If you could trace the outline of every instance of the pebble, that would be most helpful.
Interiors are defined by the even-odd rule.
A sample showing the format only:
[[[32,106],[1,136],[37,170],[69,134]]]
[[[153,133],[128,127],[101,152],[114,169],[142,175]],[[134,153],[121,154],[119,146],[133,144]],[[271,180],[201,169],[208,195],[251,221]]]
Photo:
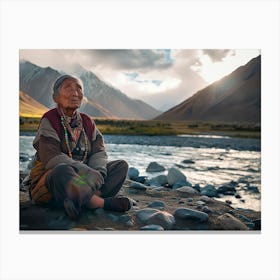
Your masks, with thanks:
[[[188,164],[192,164],[196,163],[192,160],[186,159],[181,162],[183,163]]]
[[[248,230],[248,227],[242,222],[230,214],[228,213],[226,213],[221,215],[216,219],[219,221],[219,225],[222,230]]]
[[[196,190],[191,187],[185,186],[183,187],[181,187],[176,190],[179,195],[183,197],[188,197],[189,195],[193,195],[199,193]]]
[[[216,188],[212,185],[206,185],[205,187],[201,189],[201,195],[205,195],[209,197],[217,197],[217,192]]]
[[[200,197],[200,200],[205,202],[209,202],[213,201],[212,198],[211,198],[207,196],[204,196],[204,195]]]
[[[145,185],[138,182],[131,182],[129,186],[129,187],[134,189],[139,190],[145,191],[147,188]]]
[[[134,167],[130,167],[128,170],[128,178],[132,180],[136,179],[137,177],[138,179],[139,173],[138,169]]]
[[[254,186],[248,186],[247,189],[247,191],[249,191],[253,193],[259,193],[259,191],[258,187]]]
[[[202,212],[209,213],[213,213],[213,211],[207,206],[203,206],[205,207],[202,207],[201,211],[202,209]]]
[[[167,181],[168,179],[168,184],[172,186],[173,185],[178,182],[184,181],[185,183],[186,181],[186,176],[178,169],[173,167],[168,170]]]
[[[179,208],[175,211],[174,216],[183,219],[188,219],[195,220],[200,222],[204,222],[208,220],[209,217],[208,214],[200,211],[195,210],[188,208]]]
[[[174,216],[169,213],[165,211],[161,211],[156,209],[149,208],[145,208],[140,210],[136,211],[136,216],[139,222],[145,225],[152,224],[160,225],[161,226],[165,229],[172,229],[173,225],[175,224],[175,220]]]
[[[155,201],[153,202],[147,205],[149,206],[146,207],[153,208],[154,208],[162,210],[165,208],[165,203],[160,201]]]
[[[161,165],[156,162],[151,162],[146,169],[146,172],[158,172],[165,171],[165,167]]]
[[[137,182],[144,184],[145,183],[146,183],[148,177],[146,176],[139,176],[133,180]]]
[[[187,186],[191,187],[192,185],[190,182],[186,181],[179,181],[181,182],[176,182],[172,187],[172,189],[177,189],[182,187]]]
[[[147,225],[140,228],[140,230],[147,230],[158,231],[162,231],[165,229],[161,226],[159,225],[149,224],[151,225]]]

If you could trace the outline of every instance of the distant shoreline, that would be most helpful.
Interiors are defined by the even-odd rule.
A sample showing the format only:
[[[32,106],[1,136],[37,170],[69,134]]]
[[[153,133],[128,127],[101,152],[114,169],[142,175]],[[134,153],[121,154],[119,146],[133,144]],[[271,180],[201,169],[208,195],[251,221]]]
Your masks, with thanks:
[[[110,135],[114,134],[119,135],[145,135],[150,136],[183,135],[187,134],[192,135],[199,135],[204,134],[224,136],[244,138],[254,138],[261,139],[261,130],[260,125],[251,123],[245,123],[241,124],[235,123],[208,122],[192,121],[168,121],[146,120],[111,119],[94,118],[96,124],[102,133]],[[40,118],[34,117],[20,117],[20,132],[35,132],[37,129],[39,124]]]

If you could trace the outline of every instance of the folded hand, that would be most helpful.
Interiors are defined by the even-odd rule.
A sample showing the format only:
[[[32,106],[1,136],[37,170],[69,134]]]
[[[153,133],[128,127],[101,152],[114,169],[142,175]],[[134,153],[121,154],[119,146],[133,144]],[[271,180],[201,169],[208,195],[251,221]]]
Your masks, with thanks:
[[[86,180],[90,186],[94,188],[96,190],[100,189],[100,188],[104,183],[104,179],[100,172],[94,169],[89,168],[86,174]]]

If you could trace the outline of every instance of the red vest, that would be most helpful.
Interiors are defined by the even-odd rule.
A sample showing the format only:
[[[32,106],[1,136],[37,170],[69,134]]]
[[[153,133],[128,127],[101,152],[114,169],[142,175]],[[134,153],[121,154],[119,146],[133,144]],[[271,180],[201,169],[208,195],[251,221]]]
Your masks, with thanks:
[[[60,116],[56,108],[54,108],[45,113],[42,117],[42,120],[45,116],[47,118],[52,126],[56,131],[60,139],[61,140],[62,140],[64,131],[62,126]],[[95,128],[93,123],[90,117],[87,115],[83,113],[80,113],[83,122],[83,126],[85,130],[85,132],[89,140],[91,141],[92,139],[94,128]]]

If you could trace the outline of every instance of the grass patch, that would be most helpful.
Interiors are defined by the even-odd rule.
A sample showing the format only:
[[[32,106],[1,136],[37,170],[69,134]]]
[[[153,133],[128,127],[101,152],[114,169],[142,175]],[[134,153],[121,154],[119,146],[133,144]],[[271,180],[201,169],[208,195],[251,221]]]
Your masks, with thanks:
[[[113,119],[95,118],[95,122],[100,131],[104,134],[136,135],[166,135],[195,134],[214,134],[234,137],[251,138],[261,138],[261,129],[259,125],[247,123],[242,124],[230,123],[206,122],[175,121],[137,120],[129,120]],[[20,117],[20,131],[35,131],[38,129],[40,118],[34,117]]]

